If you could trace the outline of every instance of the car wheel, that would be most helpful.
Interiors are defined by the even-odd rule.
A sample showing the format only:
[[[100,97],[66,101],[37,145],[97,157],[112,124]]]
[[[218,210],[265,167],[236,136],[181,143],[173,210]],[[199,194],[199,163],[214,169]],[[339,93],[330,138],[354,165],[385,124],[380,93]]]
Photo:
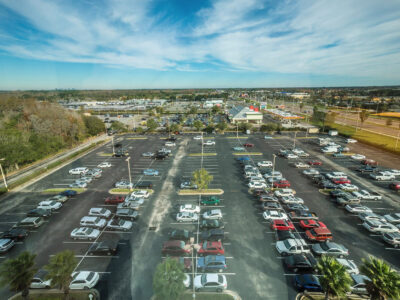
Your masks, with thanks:
[[[48,285],[47,286],[46,284],[45,289],[50,289],[52,287]]]
[[[86,286],[85,285],[84,290],[88,290],[89,288],[90,287]]]

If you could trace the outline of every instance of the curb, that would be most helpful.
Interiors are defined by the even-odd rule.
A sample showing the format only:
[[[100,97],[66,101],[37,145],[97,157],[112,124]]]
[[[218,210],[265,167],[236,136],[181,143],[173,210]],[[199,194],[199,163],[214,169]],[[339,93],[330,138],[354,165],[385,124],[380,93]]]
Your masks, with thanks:
[[[29,289],[29,294],[30,296],[42,294],[50,294],[48,295],[54,294],[58,294],[62,297],[64,294],[61,290],[57,289]],[[94,295],[93,300],[100,300],[100,294],[98,290],[96,289],[90,289],[88,290],[70,290],[70,291],[69,295],[85,293],[89,296],[90,294]],[[18,298],[21,297],[21,293],[18,293],[7,299],[9,300],[13,300]]]
[[[234,291],[230,290],[226,290],[221,293],[217,293],[220,294],[226,294],[231,295],[234,299],[235,300],[242,300],[242,299],[238,293]],[[200,295],[209,295],[211,296],[215,293],[209,292],[195,292],[195,294]],[[184,294],[190,294],[194,293],[190,290],[187,290],[182,293]],[[155,295],[154,295],[149,299],[153,300],[157,300],[157,299]]]
[[[198,192],[191,190],[180,190],[178,191],[178,195],[183,195],[181,196],[190,195],[220,195],[224,194],[224,190],[220,189],[214,189],[214,191],[210,190],[209,192],[208,190],[202,191],[196,191]],[[185,192],[186,191],[188,192]]]

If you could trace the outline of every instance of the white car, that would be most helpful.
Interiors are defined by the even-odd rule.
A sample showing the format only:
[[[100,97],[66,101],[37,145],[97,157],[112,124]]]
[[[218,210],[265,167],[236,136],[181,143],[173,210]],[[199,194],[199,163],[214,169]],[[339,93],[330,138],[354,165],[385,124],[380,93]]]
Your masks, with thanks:
[[[200,135],[196,136],[194,136],[193,139],[196,140],[201,140],[204,138]]]
[[[297,162],[294,164],[296,168],[309,168],[311,167],[307,164],[302,162]]]
[[[76,272],[72,273],[72,279],[69,288],[72,289],[78,290],[83,289],[90,289],[94,287],[98,282],[100,277],[99,274],[100,273],[88,271],[78,271],[80,272]]]
[[[133,224],[132,221],[122,219],[118,218],[114,218],[109,221],[108,220],[107,226],[106,228],[110,230],[127,231],[128,231],[132,228]]]
[[[326,173],[326,177],[331,180],[334,179],[346,178],[349,176],[346,173],[342,172],[332,172],[327,174]]]
[[[372,213],[373,211],[369,207],[357,204],[347,204],[349,205],[345,205],[345,209],[349,212],[354,214],[365,213],[367,212]]]
[[[260,177],[262,178],[255,176],[254,176],[247,178],[248,180],[248,182],[252,182],[256,183],[254,182],[264,183],[266,182],[264,178]]]
[[[149,191],[145,190],[137,190],[139,191],[135,191],[130,194],[131,197],[134,198],[145,198],[147,199],[150,195]]]
[[[183,283],[185,287],[185,288],[189,288],[191,284],[191,276],[189,274],[185,273],[185,275],[184,273],[185,277],[183,281]]]
[[[86,240],[95,240],[100,235],[100,231],[97,229],[86,227],[78,227],[80,228],[76,228],[71,232],[70,237],[75,240],[79,239]]]
[[[285,240],[277,241],[276,244],[276,248],[279,253],[284,256],[286,256],[292,254],[310,253],[311,251],[309,246],[305,241],[304,239],[287,239]]]
[[[103,162],[99,164],[98,167],[101,168],[107,168],[112,166],[111,163],[107,162]]]
[[[124,202],[126,203],[135,202],[133,203],[138,203],[139,205],[143,205],[145,200],[144,198],[140,198],[132,197],[129,196],[125,198]]]
[[[374,192],[371,193],[365,190],[362,190],[358,191],[352,192],[352,196],[353,195],[358,198],[362,200],[378,200],[382,199],[382,196]]]
[[[372,173],[368,175],[375,180],[379,181],[384,180],[394,180],[395,178],[395,176],[391,174],[389,174],[385,172],[380,172],[376,173]]]
[[[63,195],[58,195],[54,196],[48,199],[48,201],[55,201],[63,203],[67,201],[68,199],[68,197]]]
[[[299,155],[305,152],[304,151],[304,150],[296,148],[292,150],[293,153],[297,155]]]
[[[248,187],[251,188],[265,188],[267,187],[266,183],[258,181],[256,182],[251,181],[251,182],[248,183]]]
[[[221,292],[227,289],[227,281],[225,275],[210,273],[206,273],[201,275],[196,275],[193,282],[194,289],[197,291],[202,291]]]
[[[393,224],[400,224],[400,213],[395,213],[391,214],[388,214],[384,215],[384,218],[389,222]]]
[[[103,208],[91,208],[89,212],[90,217],[91,216],[95,216],[100,217],[107,218],[111,217],[111,211],[107,209]]]
[[[199,220],[198,214],[194,213],[186,212],[181,212],[177,214],[176,219],[179,222],[195,222]]]
[[[302,173],[307,176],[314,175],[318,175],[320,172],[318,170],[314,169],[307,169],[309,170],[304,170]]]
[[[296,159],[299,157],[297,155],[290,153],[286,155],[286,158],[289,159]]]
[[[347,140],[346,138],[346,143],[357,143],[357,140],[349,138]]]
[[[386,174],[387,174],[395,176],[400,176],[400,170],[394,169],[390,169],[392,170],[388,170],[382,171]]]
[[[203,217],[204,219],[208,219],[221,220],[223,218],[222,213],[220,209],[212,209],[214,210],[210,210],[203,213]]]
[[[366,228],[368,231],[376,233],[382,233],[399,232],[400,230],[394,225],[390,223],[385,222],[368,220],[369,221],[366,221],[362,224],[364,228]]]
[[[340,184],[338,185],[340,189],[341,189],[345,191],[357,191],[360,189],[355,185],[347,183],[344,184]]]
[[[196,213],[200,213],[200,206],[195,205],[191,204],[183,204],[185,205],[181,205],[179,209],[179,212],[187,212]]]
[[[293,196],[284,196],[281,198],[281,202],[285,204],[304,204],[304,200],[302,198]]]
[[[361,160],[366,159],[366,156],[364,155],[359,154],[355,154],[351,156],[352,159],[357,160]]]
[[[288,220],[288,217],[285,212],[284,214],[282,211],[274,210],[268,210],[263,212],[263,218],[266,220],[270,221],[283,219],[284,220]]]
[[[170,147],[176,146],[175,142],[167,141],[166,143],[165,141],[165,146]]]
[[[101,228],[105,227],[107,222],[106,220],[96,216],[86,216],[80,219],[80,226],[85,227]]]
[[[382,216],[375,213],[361,213],[357,216],[363,221],[375,221],[386,222],[386,219]]]
[[[134,188],[133,187],[133,183],[130,182],[125,180],[122,180],[115,183],[115,188],[128,189]]]
[[[268,178],[272,177],[278,179],[282,178],[283,176],[281,172],[279,171],[276,171],[272,172],[268,172],[264,174],[264,178],[268,179]]]
[[[257,165],[259,167],[273,167],[273,163],[270,161],[260,161],[262,162],[258,162]]]
[[[354,262],[353,260],[349,260],[344,258],[335,258],[337,262],[344,266],[349,274],[359,274],[359,270],[357,266]]]
[[[79,167],[77,168],[76,168],[69,170],[69,174],[74,175],[79,175],[87,173],[90,170],[86,167]]]
[[[72,183],[68,186],[71,188],[85,188],[87,187],[87,183],[85,182],[76,182]]]
[[[62,204],[60,202],[56,201],[50,201],[46,200],[48,201],[43,201],[39,203],[37,208],[39,208],[53,211],[56,210],[60,209],[62,206]]]
[[[294,196],[295,192],[293,189],[285,188],[283,189],[281,189],[274,192],[275,196],[279,197],[290,196]]]
[[[203,143],[203,145],[208,146],[215,145],[215,141],[209,140],[207,140],[207,141]]]

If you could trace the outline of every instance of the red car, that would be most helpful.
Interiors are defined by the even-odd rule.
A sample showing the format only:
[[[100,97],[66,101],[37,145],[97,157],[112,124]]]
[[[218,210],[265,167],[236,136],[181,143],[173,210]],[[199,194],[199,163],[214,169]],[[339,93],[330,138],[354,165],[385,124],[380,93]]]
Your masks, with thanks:
[[[312,161],[308,161],[308,164],[311,165],[322,165],[322,162],[320,161],[314,160]]]
[[[332,179],[332,182],[336,184],[343,184],[347,183],[349,184],[352,182],[348,179],[346,178],[334,178],[336,179]]]
[[[273,187],[276,188],[286,188],[291,186],[290,182],[286,180],[278,180],[280,181],[276,181],[273,183]]]
[[[282,220],[274,220],[271,224],[271,229],[282,231],[295,230],[295,228],[292,222],[288,220],[284,220],[280,219]]]
[[[125,198],[124,196],[114,195],[113,196],[107,197],[105,200],[105,204],[118,204],[124,202]]]
[[[333,239],[332,234],[328,228],[315,228],[307,230],[306,229],[305,235],[306,233],[306,238],[311,241],[323,242],[324,241],[331,240]]]
[[[370,159],[365,159],[360,162],[364,165],[366,165],[375,166],[379,164],[374,160]]]
[[[199,247],[198,254],[202,256],[207,255],[224,255],[224,249],[221,241],[206,241],[201,244],[199,244]]]
[[[248,143],[243,144],[244,147],[254,147],[254,144]]]
[[[162,252],[163,255],[181,256],[185,256],[190,254],[191,253],[191,249],[190,245],[186,245],[184,241],[175,240],[171,240],[163,243]]]
[[[299,223],[300,227],[304,229],[321,228],[325,228],[327,227],[323,222],[314,220],[301,220]]]
[[[400,182],[394,182],[389,184],[389,188],[393,190],[398,191],[400,190]]]

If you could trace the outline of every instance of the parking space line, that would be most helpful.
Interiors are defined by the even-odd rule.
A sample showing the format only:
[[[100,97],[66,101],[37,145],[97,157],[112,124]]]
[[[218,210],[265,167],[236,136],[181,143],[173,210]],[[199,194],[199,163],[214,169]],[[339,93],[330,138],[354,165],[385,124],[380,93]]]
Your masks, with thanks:
[[[91,241],[83,241],[79,242],[75,241],[63,241],[64,244],[92,244],[95,242]]]
[[[400,251],[400,248],[385,248],[385,250],[389,250]]]
[[[102,256],[86,255],[75,255],[75,257],[80,258],[84,258],[82,257],[87,258],[119,258],[119,256],[113,256],[109,255],[111,256],[106,255]]]
[[[5,222],[0,222],[0,224],[15,224],[19,222],[9,222],[3,221]]]
[[[103,233],[133,233],[133,231],[103,231]]]

